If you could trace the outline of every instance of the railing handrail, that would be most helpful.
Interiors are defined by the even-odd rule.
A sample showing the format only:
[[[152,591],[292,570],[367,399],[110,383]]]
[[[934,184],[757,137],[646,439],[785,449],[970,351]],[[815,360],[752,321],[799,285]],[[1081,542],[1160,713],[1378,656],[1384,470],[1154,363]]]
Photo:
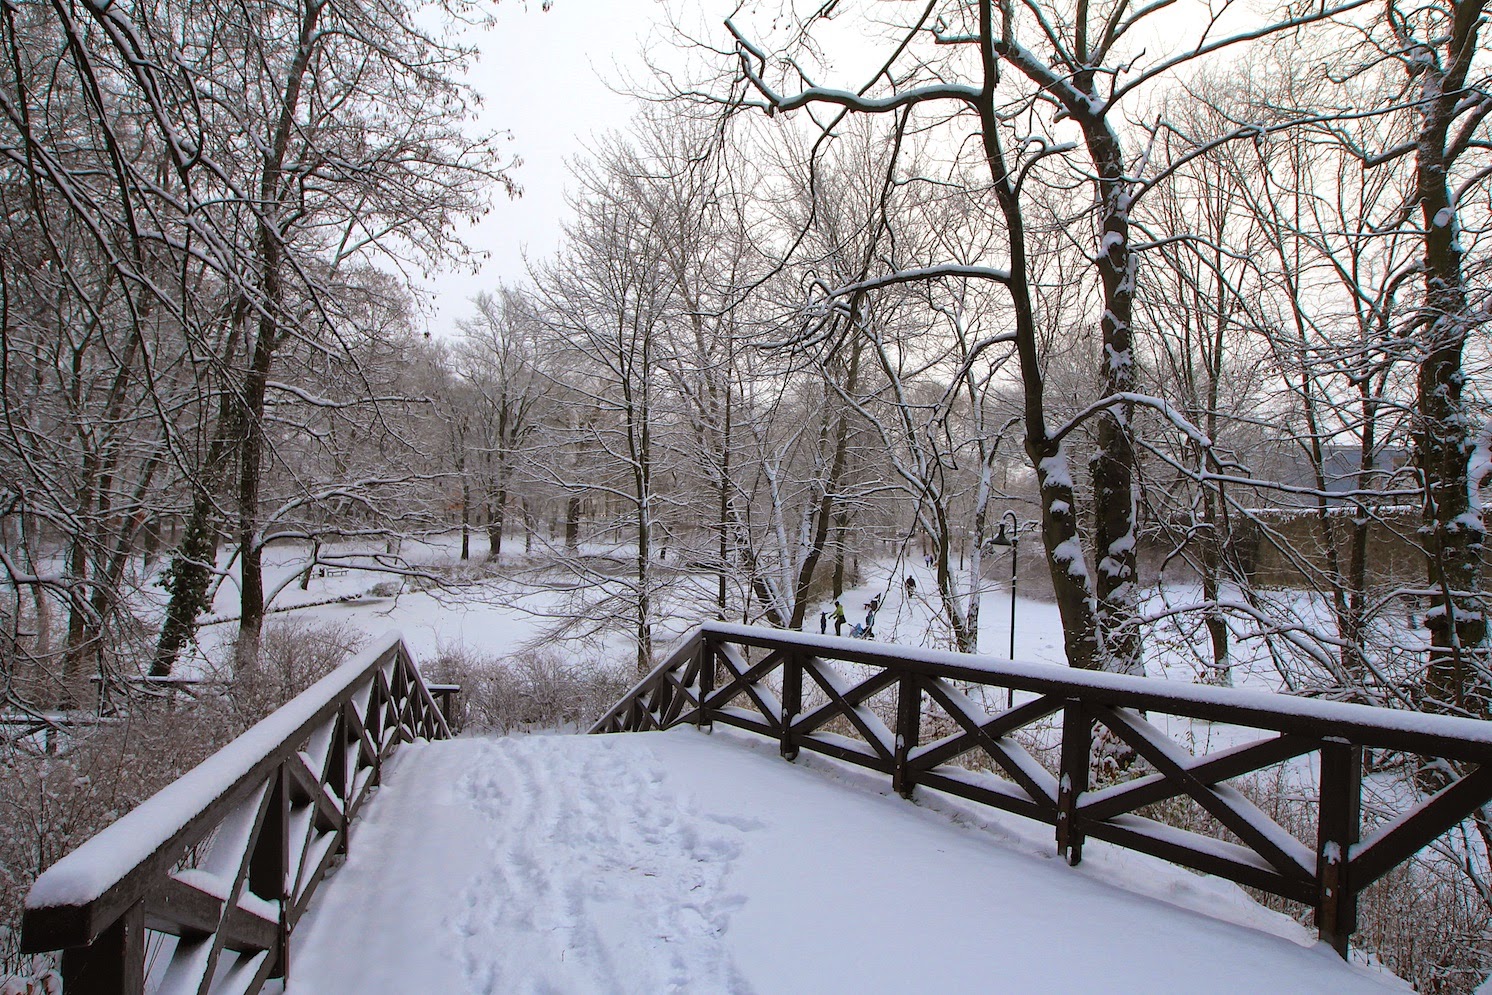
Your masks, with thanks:
[[[358,764],[375,770],[384,752],[376,747],[369,754],[366,739],[396,746],[400,732],[370,731],[382,719],[371,715],[376,696],[378,709],[394,704],[403,710],[398,720],[436,738],[450,735],[447,720],[420,676],[399,634],[391,633],[343,664],[51,866],[38,877],[27,895],[22,937],[23,948],[32,952],[90,946],[132,909],[156,897],[188,850],[257,792],[277,790],[316,794],[328,789],[289,784],[285,773],[312,736],[343,736],[342,743],[328,742],[326,764],[340,764],[338,778],[347,783],[347,766],[355,762],[334,753],[360,742]],[[315,797],[324,819],[340,807],[339,841],[345,845],[345,821],[356,808],[349,789],[340,797]],[[409,706],[394,701],[378,674],[387,667],[401,688],[402,701],[419,699]],[[362,717],[348,724],[360,698],[369,716],[366,732]],[[288,933],[288,910],[281,908],[281,928]]]
[[[805,650],[833,649],[820,655],[833,659],[891,667],[924,676],[936,676],[1057,696],[1079,696],[1111,705],[1140,709],[1161,706],[1170,714],[1318,737],[1323,723],[1334,726],[1365,746],[1425,753],[1474,762],[1492,762],[1492,721],[1416,712],[1350,702],[1327,701],[1275,692],[1075,669],[1053,664],[1012,661],[1001,658],[744,625],[706,621],[687,636],[713,637],[764,648],[791,646]],[[670,667],[668,660],[640,683],[645,684]]]
[[[1086,838],[1100,839],[1313,906],[1320,935],[1345,956],[1360,891],[1492,801],[1492,722],[1253,691],[1088,671],[720,622],[706,622],[687,634],[675,650],[590,729],[598,733],[726,724],[778,740],[785,759],[806,748],[890,776],[893,789],[907,798],[921,785],[1054,825],[1058,852],[1076,865]],[[1436,766],[1442,788],[1362,837],[1362,781],[1366,751],[1374,748],[1465,764]],[[1309,754],[1319,770],[1315,845],[1280,825],[1227,782]],[[1260,730],[1266,737],[1194,754],[1146,717],[1153,713]],[[1094,734],[1098,727],[1154,770],[1097,790],[1089,790]],[[1187,795],[1240,842],[1218,840],[1149,818],[1149,805]],[[1014,734],[1054,720],[1061,758],[1055,773],[1036,760]],[[923,746],[924,704],[941,711],[954,731]],[[964,692],[969,684],[1008,690],[1004,709],[974,700]],[[992,775],[971,771],[957,762],[971,752],[984,754]],[[894,699],[895,719],[884,718],[868,706],[882,694]],[[869,675],[838,672],[832,663],[866,664]],[[822,703],[807,706],[803,695],[810,682],[822,693]],[[767,651],[758,659],[740,652],[750,647]],[[1015,689],[1036,697],[1015,704]]]

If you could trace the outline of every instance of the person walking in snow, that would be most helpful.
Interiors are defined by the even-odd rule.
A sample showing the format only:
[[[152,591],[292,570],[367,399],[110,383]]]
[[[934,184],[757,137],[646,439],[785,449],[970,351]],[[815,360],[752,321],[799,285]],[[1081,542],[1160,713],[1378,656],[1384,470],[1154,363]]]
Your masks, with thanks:
[[[836,636],[840,636],[842,628],[846,621],[846,616],[843,608],[839,600],[836,600],[834,604],[833,619],[836,632]]]
[[[867,611],[863,634],[866,639],[874,639],[874,625],[876,614],[876,610],[873,606]]]
[[[910,575],[907,575],[905,579],[905,588],[907,596],[910,597],[914,596],[916,591],[916,586],[914,578]]]
[[[827,628],[827,623],[828,615],[827,611],[821,611],[820,624],[820,628],[821,634],[826,634]]]

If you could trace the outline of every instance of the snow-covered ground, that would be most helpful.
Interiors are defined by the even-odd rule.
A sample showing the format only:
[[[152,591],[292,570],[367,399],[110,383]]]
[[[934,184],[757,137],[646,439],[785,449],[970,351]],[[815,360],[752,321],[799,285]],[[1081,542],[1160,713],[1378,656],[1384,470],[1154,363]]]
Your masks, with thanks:
[[[1053,857],[1051,845],[955,816],[952,800],[914,806],[885,793],[884,786],[817,756],[785,764],[771,745],[721,729],[710,736],[685,728],[667,733],[459,740],[404,748],[353,834],[348,861],[328,882],[294,935],[289,995],[360,993],[1081,991],[1132,992],[1359,992],[1406,989],[1397,979],[1345,964],[1294,922],[1261,909],[1232,886],[1095,844],[1077,870]]]

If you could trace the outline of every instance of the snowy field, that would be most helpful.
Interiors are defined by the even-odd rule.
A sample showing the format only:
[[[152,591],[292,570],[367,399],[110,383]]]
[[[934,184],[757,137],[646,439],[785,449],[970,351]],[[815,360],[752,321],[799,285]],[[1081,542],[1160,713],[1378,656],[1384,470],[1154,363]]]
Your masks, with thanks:
[[[562,599],[535,582],[493,580],[440,591],[390,574],[357,569],[356,563],[372,555],[344,554],[349,565],[316,572],[302,592],[297,581],[306,550],[290,544],[273,544],[265,552],[265,585],[275,596],[269,621],[296,619],[350,624],[372,635],[401,630],[418,660],[444,648],[463,647],[482,653],[509,653],[523,646],[543,644]],[[883,600],[875,625],[878,641],[915,645],[946,645],[947,636],[933,621],[936,614],[934,575],[926,566],[891,560],[865,562],[865,582],[845,592],[842,598],[849,624],[865,621],[864,604],[879,594]],[[1016,604],[1016,659],[1065,664],[1060,618],[1054,604],[1020,596]],[[216,591],[213,609],[220,622],[204,626],[198,635],[208,657],[222,657],[221,648],[235,635],[238,604],[235,567],[225,556],[220,565],[225,578]],[[1010,597],[1004,580],[992,580],[981,601],[980,652],[1005,657],[1010,639]],[[406,542],[400,552],[410,563],[449,570],[460,569],[458,537],[451,535],[430,543]],[[629,660],[632,652],[625,619],[615,619],[614,632],[602,639],[587,638],[574,647],[584,655]],[[699,618],[680,616],[662,621],[654,638],[660,646],[689,628]],[[146,614],[158,613],[163,607],[161,591],[147,584],[144,588]],[[520,556],[504,555],[502,573],[522,574],[533,566]],[[826,600],[809,615],[805,630],[818,631],[818,610],[832,610],[833,600]],[[715,576],[709,573],[696,582],[713,592]],[[908,595],[903,584],[910,575],[916,591]],[[472,566],[480,569],[482,554],[475,551]],[[628,550],[603,552],[625,558]]]
[[[785,764],[770,745],[721,729],[711,736],[685,728],[671,732],[590,737],[516,737],[416,745],[403,750],[354,833],[348,861],[329,881],[295,934],[289,995],[433,992],[516,993],[1063,991],[1134,993],[1338,993],[1407,990],[1398,979],[1345,964],[1292,920],[1264,911],[1231,886],[1093,843],[1082,867],[1070,869],[1043,844],[958,813],[949,800],[909,805],[878,784],[821,757]]]

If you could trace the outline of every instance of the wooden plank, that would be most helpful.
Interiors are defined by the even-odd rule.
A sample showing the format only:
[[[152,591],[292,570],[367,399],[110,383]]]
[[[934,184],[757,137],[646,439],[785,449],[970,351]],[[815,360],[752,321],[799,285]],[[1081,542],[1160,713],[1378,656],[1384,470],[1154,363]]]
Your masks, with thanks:
[[[289,872],[289,796],[283,767],[271,789],[267,806],[249,857],[247,879],[249,890],[263,899],[280,902],[283,909],[287,898],[287,879]],[[284,977],[288,968],[289,938],[288,924],[282,921],[270,959],[275,962],[271,969],[270,977]]]
[[[889,776],[892,771],[893,765],[891,759],[869,754],[811,736],[808,736],[795,740],[800,749],[804,749],[834,757],[840,760],[873,770]]]
[[[1070,700],[1064,704],[1059,786],[1056,805],[1056,840],[1058,851],[1073,867],[1080,863],[1085,827],[1079,821],[1077,805],[1089,785],[1091,744],[1093,718],[1086,704],[1080,700]]]
[[[1262,861],[1251,863],[1247,857],[1259,858],[1245,847],[1197,837],[1205,846],[1189,845],[1184,838],[1196,836],[1138,816],[1124,815],[1104,822],[1083,824],[1085,835],[1137,851],[1149,854],[1170,862],[1308,905],[1314,902],[1314,882],[1287,878]],[[1238,857],[1225,856],[1229,849],[1238,852]]]
[[[763,719],[774,730],[769,734],[775,738],[781,734],[778,728],[780,704],[764,697],[756,684],[782,663],[783,653],[770,654],[758,663],[741,669],[744,663],[734,656],[730,646],[716,647],[717,659],[724,661],[723,667],[733,676],[729,682],[712,693],[707,698],[707,707],[712,711],[725,707],[743,692],[751,697]]]
[[[1038,804],[1055,804],[1058,783],[1024,749],[1015,744],[1003,742],[986,731],[987,726],[999,727],[1005,724],[997,721],[981,726],[951,699],[944,688],[930,685],[928,689],[930,696],[944,705],[945,711],[965,728],[965,735],[955,738],[968,741],[969,748],[956,751],[953,756],[960,756],[969,749],[980,748],[992,759]],[[1034,716],[1032,721],[1045,717],[1061,705],[1048,699],[1039,707],[1012,709],[1001,717],[1006,718],[1026,708],[1025,715]],[[945,753],[938,751],[918,758],[916,769],[923,770],[928,759]]]
[[[799,722],[804,733],[815,731],[834,718],[861,704],[867,699],[889,688],[899,680],[901,674],[890,670],[883,670],[869,676],[843,693],[826,686],[827,677],[821,675],[819,668],[828,666],[826,662],[814,657],[804,657],[804,672],[813,678],[814,683],[820,686],[829,698],[827,702],[804,714]],[[837,671],[827,668],[837,676],[843,676]]]
[[[821,672],[822,662],[815,659],[806,664],[805,670],[827,695],[832,705],[837,706],[836,713],[844,716],[860,733],[864,740],[886,764],[888,774],[894,765],[892,732],[881,723],[879,729],[872,727],[860,713],[861,703],[868,693],[857,700],[850,697],[853,692],[862,690],[868,685],[884,680],[880,687],[888,687],[899,678],[888,671],[862,682],[849,691],[842,693],[834,686],[834,682]],[[816,711],[804,721],[809,723],[821,710]]]
[[[217,931],[222,923],[224,906],[223,900],[175,878],[166,878],[152,893],[145,903],[146,928],[178,936],[205,936]]]
[[[1319,743],[1301,737],[1282,735],[1196,757],[1194,763],[1184,764],[1185,768],[1201,782],[1210,785],[1252,772],[1315,750]],[[1153,774],[1087,795],[1078,808],[1084,819],[1103,820],[1186,793],[1180,785],[1161,774]]]
[[[341,801],[332,795],[306,763],[305,755],[299,752],[288,758],[285,766],[292,799],[297,804],[309,804],[313,806],[317,826],[324,830],[338,829],[344,822]]]
[[[90,995],[144,995],[144,959],[146,943],[144,906],[142,902],[125,911],[88,946],[67,948],[63,953],[61,965],[64,992]]]
[[[943,738],[918,751],[912,758],[917,769],[927,769],[940,765],[978,746],[978,738],[972,730],[976,728],[991,740],[996,740],[1046,717],[1063,708],[1063,700],[1051,697],[1041,697],[1001,712],[981,723],[976,716],[959,715],[963,712],[948,694],[946,681],[934,680],[925,683],[929,694],[964,731]]]
[[[1224,786],[1214,787],[1204,783],[1186,768],[1179,746],[1128,709],[1116,709],[1100,706],[1093,709],[1098,719],[1192,798],[1210,814],[1286,877],[1303,880],[1315,878],[1314,858],[1302,857],[1303,845],[1233,788]],[[1277,831],[1271,835],[1268,826]]]
[[[1318,815],[1316,924],[1319,936],[1345,959],[1348,955],[1349,938],[1356,928],[1356,891],[1351,885],[1348,860],[1351,846],[1357,842],[1360,829],[1362,771],[1362,749],[1348,744],[1328,741],[1322,744],[1320,754],[1320,801]]]
[[[776,730],[762,722],[756,716],[733,710],[724,710],[713,713],[716,721],[721,724],[753,732],[768,738],[776,738],[777,734]]]
[[[337,855],[336,841],[331,834],[320,834],[305,851],[314,858],[306,866],[298,882],[298,886],[286,903],[285,914],[290,931],[308,909],[311,900],[323,881]]]
[[[709,702],[715,687],[716,669],[716,641],[706,640],[701,644],[699,653],[700,661],[700,684],[699,703],[695,717],[696,725],[700,728],[708,728],[711,724],[711,710]]]
[[[666,728],[670,728],[679,723],[681,715],[686,707],[691,706],[697,707],[697,703],[687,687],[676,672],[670,671],[663,675],[666,680],[671,683],[676,690],[671,700],[669,708],[663,717],[663,724]]]
[[[783,664],[783,683],[782,712],[780,720],[779,753],[785,759],[791,761],[797,758],[799,751],[797,743],[798,732],[794,727],[802,707],[803,658],[801,654],[789,652]]]
[[[267,919],[236,905],[225,913],[225,904],[222,900],[178,879],[168,878],[145,904],[146,925],[148,929],[181,937],[200,936],[222,933],[224,948],[239,952],[254,952],[274,949],[280,923]]]
[[[920,735],[922,688],[918,679],[911,675],[902,675],[898,685],[897,710],[894,751],[893,789],[904,798],[911,798],[915,785],[915,778],[908,762],[909,753],[918,745]]]
[[[1008,794],[986,786],[959,779],[955,771],[946,769],[922,771],[916,776],[919,786],[940,791],[980,803],[1027,818],[1052,825],[1056,824],[1057,810],[1055,805],[1042,805],[1014,791]]]
[[[1412,856],[1442,834],[1466,819],[1492,796],[1492,766],[1483,766],[1476,769],[1378,830],[1365,842],[1352,849],[1347,876],[1354,891],[1361,891],[1389,871]]]

